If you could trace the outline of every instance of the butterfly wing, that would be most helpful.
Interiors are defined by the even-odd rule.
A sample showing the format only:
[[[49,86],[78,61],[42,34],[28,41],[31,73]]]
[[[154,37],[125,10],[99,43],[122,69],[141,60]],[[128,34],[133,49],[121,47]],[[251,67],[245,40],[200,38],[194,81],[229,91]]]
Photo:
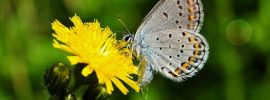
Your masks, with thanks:
[[[143,22],[137,30],[135,38],[140,36],[144,34],[160,31],[162,31],[165,29],[183,29],[190,30],[195,32],[199,32],[201,26],[203,21],[203,8],[202,4],[200,0],[160,0],[156,5],[145,18]]]
[[[198,71],[203,68],[203,66],[207,59],[209,50],[208,52],[209,47],[207,42],[205,38],[199,34],[198,33],[186,30],[164,30],[166,31],[162,31],[154,33],[147,34],[142,44],[142,51],[144,55],[149,56],[146,59],[150,61],[152,65],[153,69],[159,72],[167,77],[171,79],[179,82],[189,77],[191,77]]]
[[[138,55],[140,55],[140,46],[141,42],[143,39],[145,34],[161,31],[169,29],[179,29],[190,30],[199,33],[200,27],[202,26],[203,18],[203,13],[202,4],[200,0],[160,0],[156,5],[149,13],[145,18],[143,22],[140,26],[136,32],[134,40],[133,49],[134,50],[136,50]]]

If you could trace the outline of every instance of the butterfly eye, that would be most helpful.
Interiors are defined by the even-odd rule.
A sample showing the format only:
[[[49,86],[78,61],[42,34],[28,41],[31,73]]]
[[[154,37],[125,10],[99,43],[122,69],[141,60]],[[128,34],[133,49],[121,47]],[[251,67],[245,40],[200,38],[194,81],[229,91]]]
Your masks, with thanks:
[[[133,36],[131,35],[127,35],[123,37],[123,40],[127,42],[130,42],[132,40]]]
[[[130,37],[129,38],[128,36],[123,39],[126,41],[128,41]]]

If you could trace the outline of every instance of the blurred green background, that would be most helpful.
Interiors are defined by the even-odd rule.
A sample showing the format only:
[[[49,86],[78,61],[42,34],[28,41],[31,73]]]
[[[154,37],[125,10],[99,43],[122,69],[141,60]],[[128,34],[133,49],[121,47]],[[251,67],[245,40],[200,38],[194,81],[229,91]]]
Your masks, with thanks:
[[[209,43],[210,47],[210,53],[209,58],[205,66],[196,76],[181,83],[177,83],[156,74],[153,81],[149,86],[149,91],[148,96],[149,100],[243,100],[270,100],[270,22],[270,0],[201,0],[204,6],[205,18],[201,33],[205,36]],[[47,100],[49,95],[43,83],[43,76],[45,69],[60,61],[69,64],[65,57],[68,54],[52,47],[51,24],[56,18],[65,25],[71,26],[72,24],[68,19],[76,13],[84,21],[92,21],[97,18],[101,23],[103,27],[108,26],[116,33],[120,34],[127,31],[117,20],[117,16],[120,16],[131,32],[135,33],[142,20],[151,9],[159,0],[0,0],[0,100]],[[110,98],[112,100],[136,100],[141,99],[140,94],[136,93],[132,90],[126,97],[117,89]]]

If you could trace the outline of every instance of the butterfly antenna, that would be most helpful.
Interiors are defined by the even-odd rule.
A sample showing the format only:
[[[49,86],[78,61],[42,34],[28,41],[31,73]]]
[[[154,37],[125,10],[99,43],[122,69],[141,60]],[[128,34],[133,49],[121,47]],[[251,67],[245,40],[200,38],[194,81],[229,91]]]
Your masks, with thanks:
[[[121,17],[119,15],[117,18],[120,23],[125,27],[128,32],[129,33],[130,33],[129,29],[127,27],[121,19]]]

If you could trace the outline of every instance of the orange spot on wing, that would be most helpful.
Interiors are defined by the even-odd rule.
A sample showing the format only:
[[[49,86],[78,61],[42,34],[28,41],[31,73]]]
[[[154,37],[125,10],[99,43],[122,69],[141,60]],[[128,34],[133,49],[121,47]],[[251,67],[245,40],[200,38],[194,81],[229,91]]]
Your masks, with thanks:
[[[186,61],[183,65],[182,63],[182,67],[186,69],[189,65]]]
[[[189,59],[189,63],[194,63],[195,58],[193,57],[189,57],[188,61]]]
[[[180,68],[178,66],[175,71],[175,73],[180,74],[179,72],[181,72]]]
[[[188,23],[187,27],[189,28],[187,29],[192,29],[193,28],[193,24],[192,23]]]
[[[188,5],[190,5],[194,3],[193,0],[187,0]]]
[[[188,10],[189,13],[193,13],[193,11],[192,7],[189,7]]]
[[[190,16],[189,14],[188,20],[191,21],[195,19],[195,17],[192,13]]]
[[[195,56],[201,55],[201,51],[197,50],[196,49],[193,53],[194,57]]]

